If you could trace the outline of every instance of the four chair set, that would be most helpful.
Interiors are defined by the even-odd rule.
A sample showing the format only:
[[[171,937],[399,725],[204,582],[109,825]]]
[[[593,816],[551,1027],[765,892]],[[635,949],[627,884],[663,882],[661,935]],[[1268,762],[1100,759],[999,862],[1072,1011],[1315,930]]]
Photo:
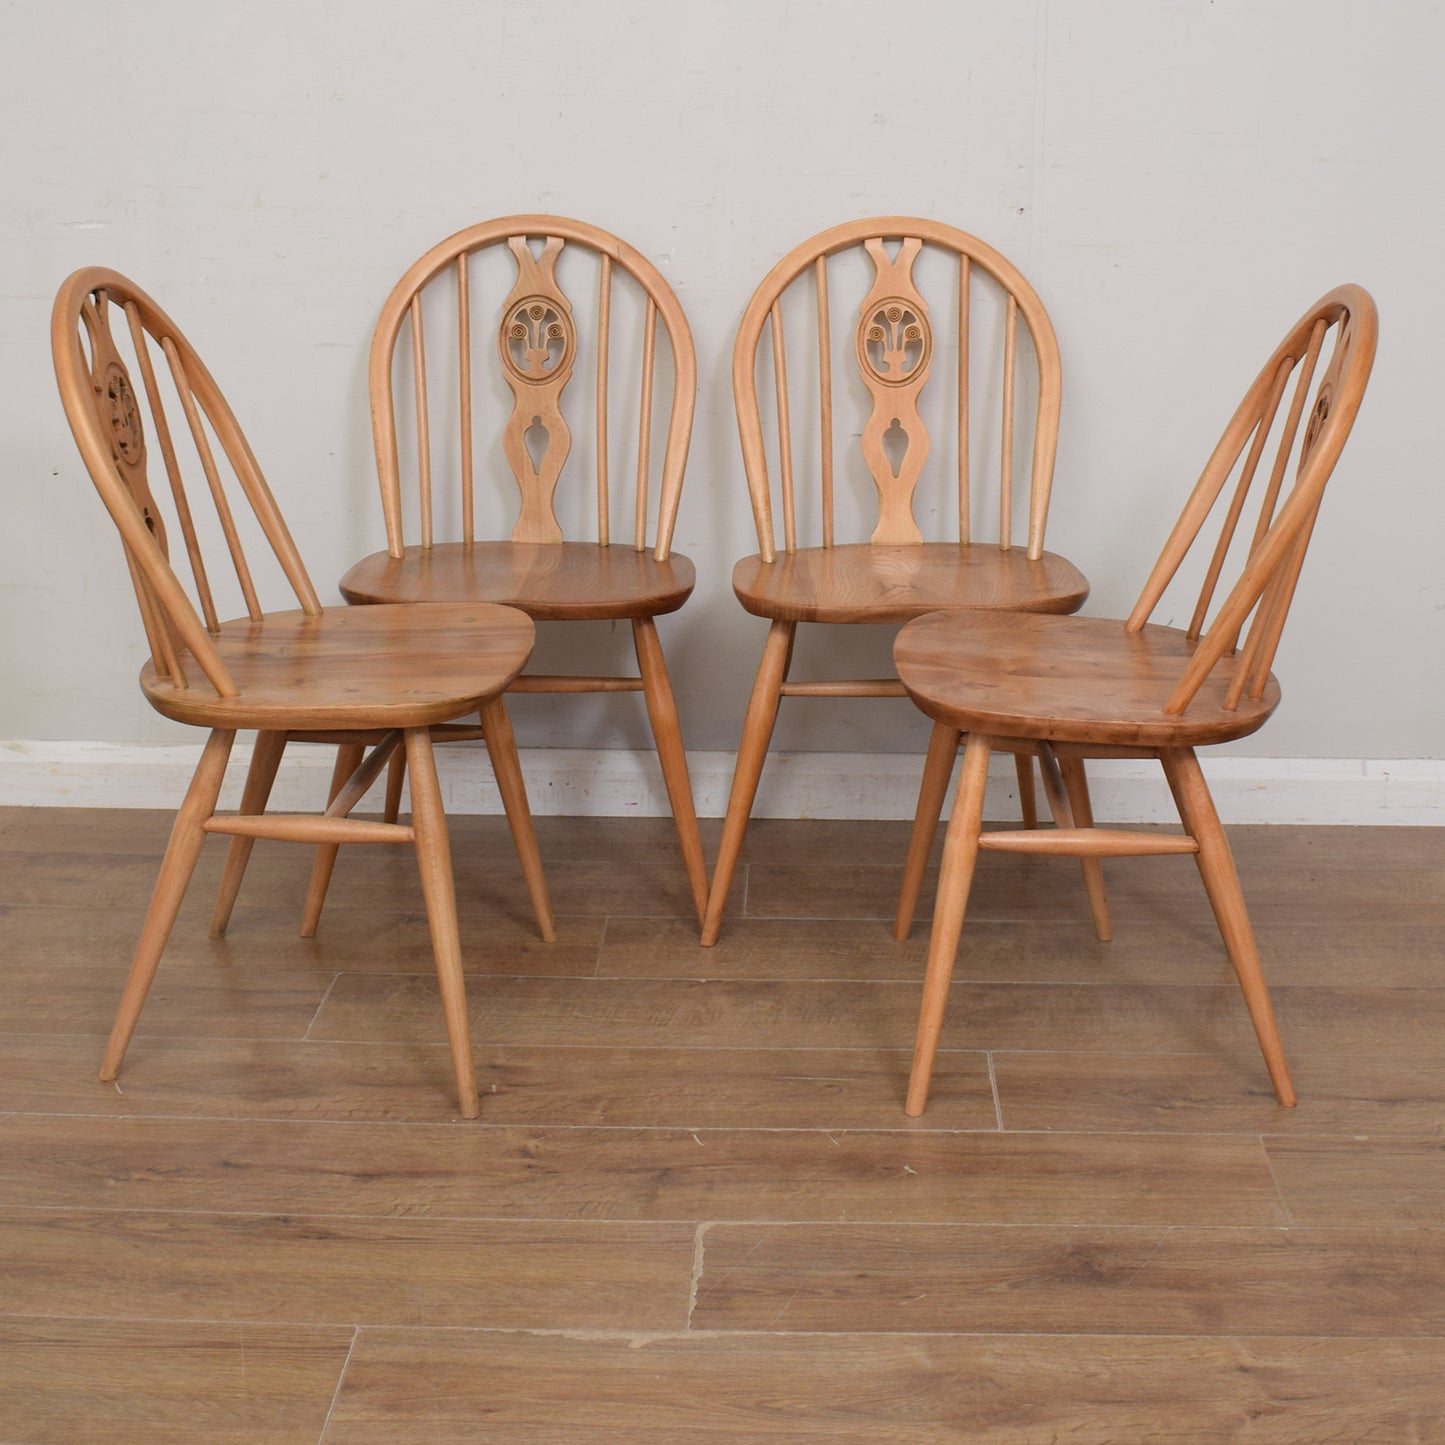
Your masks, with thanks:
[[[1362,399],[1376,344],[1375,306],[1358,286],[1329,292],[1290,330],[1237,408],[1127,622],[1075,617],[1089,586],[1073,564],[1043,549],[1060,409],[1059,351],[1043,304],[1016,268],[977,238],[936,222],[894,216],[839,225],[794,249],[769,272],[744,312],[732,361],[738,422],[759,547],[732,575],[739,602],[769,623],[712,876],[706,871],[677,713],[655,619],[684,605],[695,583],[693,564],[671,550],[692,424],[697,371],[687,322],[672,290],[647,258],[603,230],[555,216],[514,216],[470,227],[429,250],[396,284],[376,327],[368,376],[388,550],[356,563],[340,582],[348,607],[323,607],[246,440],[209,372],[164,311],[123,276],[91,268],[69,277],[54,303],[52,341],[61,396],[84,461],[121,534],[151,653],[140,684],[159,712],[211,732],[167,848],[100,1076],[115,1078],[206,835],[231,838],[212,933],[224,932],[256,837],[317,844],[301,932],[316,930],[340,844],[409,841],[417,852],[462,1114],[478,1115],[448,838],[433,752],[436,742],[481,738],[487,747],[543,937],[553,937],[546,885],[503,694],[642,691],[705,945],[715,942],[782,697],[910,697],[933,721],[894,935],[906,937],[959,747],[965,754],[944,851],[907,1112],[922,1112],[978,850],[1078,855],[1099,938],[1110,936],[1102,857],[1182,852],[1195,856],[1281,1104],[1295,1101],[1233,863],[1193,750],[1254,732],[1280,698],[1270,670],[1323,490]],[[1177,835],[1094,827],[1084,767],[1090,757],[1159,758],[1185,828]],[[903,624],[888,678],[794,681],[789,671],[799,622]],[[528,673],[536,621],[629,621],[639,670],[633,676]],[[337,747],[332,793],[319,817],[268,814],[267,801],[286,745],[297,740]],[[1213,512],[1224,513],[1188,627],[1148,622]],[[1015,756],[1024,827],[982,831],[984,784],[992,751]],[[216,814],[221,781],[237,730],[258,732],[238,814]],[[263,610],[245,535],[292,592],[293,611]],[[385,772],[383,820],[351,816]],[[635,460],[624,475],[611,466],[622,413]],[[857,454],[840,447],[848,407],[865,411]],[[501,490],[513,497],[510,539],[487,517]],[[1039,827],[1032,786],[1036,759],[1054,826]],[[921,525],[947,510],[952,540],[925,542]],[[410,823],[399,822],[404,778],[410,777]],[[497,453],[516,490],[495,487]],[[1239,526],[1258,477],[1253,523]],[[634,366],[613,359],[630,342]]]

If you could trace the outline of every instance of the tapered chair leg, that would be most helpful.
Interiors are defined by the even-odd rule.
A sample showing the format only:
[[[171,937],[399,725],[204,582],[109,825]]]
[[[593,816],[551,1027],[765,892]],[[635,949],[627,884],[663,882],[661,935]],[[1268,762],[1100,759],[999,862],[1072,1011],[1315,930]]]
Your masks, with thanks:
[[[1278,1101],[1283,1106],[1294,1107],[1296,1098],[1277,1028],[1272,1005],[1231,852],[1195,753],[1190,749],[1162,751],[1161,761],[1185,827],[1198,845],[1196,861],[1232,965],[1236,972]]]
[[[634,644],[644,687],[645,701],[693,900],[700,924],[706,913],[709,885],[678,714],[654,618],[633,619]]]
[[[283,731],[258,732],[239,810],[244,816],[264,813],[286,744],[286,735]],[[227,929],[254,844],[253,838],[236,835],[231,839],[209,933],[214,938],[222,937]]]
[[[395,823],[399,818],[406,771],[405,750],[399,748],[392,756],[388,770],[383,820],[388,823]]]
[[[406,730],[405,746],[411,780],[413,826],[420,879],[429,921],[442,1004],[462,1116],[476,1119],[479,1111],[457,922],[455,888],[447,827],[429,732],[425,727]]]
[[[480,713],[484,737],[514,843],[542,938],[548,942],[555,941],[555,931],[545,879],[510,719],[501,697],[494,697],[483,704]],[[413,775],[413,816],[416,810],[416,780]]]
[[[1038,820],[1032,755],[1020,752],[1014,754],[1014,761],[1019,794],[1020,812],[1024,829],[1032,829],[1038,827]]]
[[[1061,760],[1048,743],[1038,743],[1039,771],[1043,776],[1043,785],[1055,823],[1060,828],[1094,828],[1094,812],[1088,794],[1088,779],[1084,775],[1084,763],[1076,757]],[[1078,866],[1084,873],[1084,888],[1094,920],[1094,936],[1105,945],[1114,935],[1114,927],[1108,918],[1108,898],[1104,891],[1104,863],[1081,853]]]
[[[970,733],[966,745],[955,799],[947,831],[935,905],[918,1030],[905,1108],[909,1117],[921,1115],[925,1107],[965,911],[979,850],[991,742],[988,737]]]
[[[736,766],[701,934],[703,947],[716,944],[724,910],[765,761],[790,661],[796,624],[775,620],[771,625],[744,722]]]
[[[211,733],[187,793],[176,818],[153,892],[122,998],[103,1059],[99,1077],[104,1083],[115,1080],[206,837],[205,822],[213,815],[236,732],[216,730]]]
[[[900,893],[893,934],[894,940],[903,941],[908,937],[961,738],[960,731],[936,721],[930,737]]]
[[[338,844],[325,843],[318,845],[304,906],[300,937],[309,938],[315,935],[326,898],[339,849]],[[334,801],[347,781],[361,763],[366,751],[362,743],[344,743],[338,748],[328,795],[328,806]]]

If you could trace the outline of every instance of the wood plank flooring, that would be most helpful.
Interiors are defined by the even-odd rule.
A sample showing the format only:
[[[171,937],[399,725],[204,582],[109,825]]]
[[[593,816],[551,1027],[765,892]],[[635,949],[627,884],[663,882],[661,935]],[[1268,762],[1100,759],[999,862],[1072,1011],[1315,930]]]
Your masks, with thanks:
[[[901,1113],[928,927],[899,945],[888,934],[906,829],[881,823],[755,822],[719,947],[700,949],[669,822],[539,819],[559,931],[553,946],[538,941],[504,823],[453,820],[462,928],[483,1118],[458,1120],[419,891],[408,852],[382,848],[344,852],[317,938],[296,937],[309,864],[304,850],[260,843],[227,940],[206,937],[223,844],[210,843],[117,1086],[94,1076],[170,822],[168,813],[0,809],[0,1445],[689,1441],[1332,1442],[1445,1442],[1445,829],[1231,829],[1301,1101],[1278,1109],[1190,860],[1126,860],[1107,865],[1116,941],[1095,942],[1077,867],[1068,860],[983,856],[927,1115]]]

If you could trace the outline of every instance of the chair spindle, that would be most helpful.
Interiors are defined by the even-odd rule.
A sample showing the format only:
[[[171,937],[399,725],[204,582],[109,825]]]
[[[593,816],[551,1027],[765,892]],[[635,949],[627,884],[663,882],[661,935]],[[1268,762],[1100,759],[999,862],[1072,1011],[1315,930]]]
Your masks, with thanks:
[[[957,356],[958,383],[957,410],[958,526],[960,544],[968,544],[971,539],[970,496],[969,416],[970,306],[971,263],[967,253],[959,255],[959,282]]]
[[[1264,497],[1251,546],[1251,552],[1257,549],[1272,521],[1281,485],[1307,399],[1327,325],[1322,319],[1316,324],[1311,333],[1308,349],[1304,358],[1275,461]]]
[[[823,547],[832,547],[834,540],[832,392],[831,347],[826,257],[819,255],[815,264],[818,323],[821,497]]]
[[[420,525],[423,547],[430,548],[434,541],[433,525],[429,414],[427,403],[427,384],[423,322],[420,295],[412,299],[410,311],[417,436],[420,505]]]
[[[786,359],[780,300],[774,303],[770,311],[770,323],[778,423],[778,435],[784,523],[785,551],[790,554],[797,550],[795,497],[794,488]]]
[[[1202,633],[1209,608],[1262,454],[1271,429],[1280,399],[1293,364],[1286,360],[1281,364],[1259,420],[1227,514],[1208,567],[1187,633],[1191,639],[1197,640]]]
[[[1002,398],[999,541],[1000,548],[1006,551],[1011,549],[1012,509],[1012,493],[1015,367],[1017,324],[1017,300],[1011,291],[1007,299]]]
[[[603,252],[600,263],[596,392],[596,469],[599,546],[610,546],[610,509],[608,463],[608,372],[609,368],[611,289],[612,285],[611,258]]]
[[[249,616],[254,621],[260,621],[263,616],[232,513],[196,401],[180,353],[169,337],[162,339],[162,345],[218,515]]]
[[[464,543],[471,544],[475,539],[473,433],[471,360],[469,273],[469,258],[464,253],[457,258],[460,432],[462,530]]]
[[[165,409],[162,403],[147,339],[135,304],[129,301],[124,307],[156,435],[157,444],[161,452],[206,628],[212,634],[219,630],[220,623],[209,582]]]
[[[641,389],[641,408],[634,548],[639,552],[646,551],[646,534],[652,409],[656,340],[657,309],[655,301],[649,296],[646,308]]]

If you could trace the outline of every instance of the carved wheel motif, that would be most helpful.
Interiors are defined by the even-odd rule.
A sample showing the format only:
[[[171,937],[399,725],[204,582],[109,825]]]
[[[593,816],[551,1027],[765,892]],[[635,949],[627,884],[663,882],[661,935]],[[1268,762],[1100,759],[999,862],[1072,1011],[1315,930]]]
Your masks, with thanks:
[[[575,334],[569,317],[555,302],[544,297],[533,296],[525,299],[512,307],[503,323],[499,339],[502,361],[512,376],[525,383],[538,384],[553,380],[570,366],[576,343]]]
[[[861,319],[857,334],[857,348],[860,365],[877,380],[890,385],[899,385],[909,382],[925,367],[931,354],[932,336],[928,319],[909,301],[894,298],[882,301]]]
[[[113,362],[107,367],[101,387],[103,414],[107,414],[114,448],[118,456],[127,463],[134,463],[142,457],[144,443],[139,412],[126,370]]]

